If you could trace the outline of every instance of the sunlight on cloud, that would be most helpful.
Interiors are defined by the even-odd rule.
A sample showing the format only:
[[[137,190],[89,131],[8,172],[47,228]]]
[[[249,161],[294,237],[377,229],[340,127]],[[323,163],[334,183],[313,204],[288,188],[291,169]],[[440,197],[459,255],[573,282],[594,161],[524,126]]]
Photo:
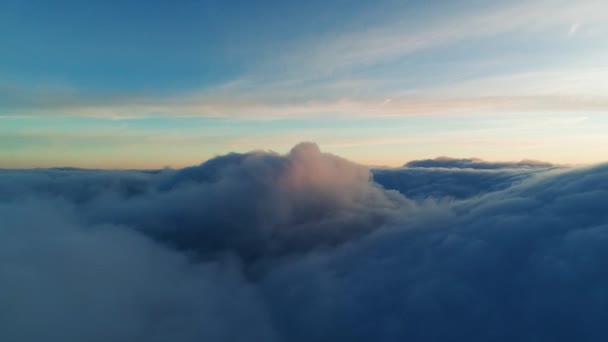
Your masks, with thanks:
[[[50,339],[68,342],[137,341],[362,341],[440,340],[445,341],[507,341],[520,340],[571,341],[579,337],[598,342],[605,336],[606,302],[603,293],[608,283],[605,267],[608,226],[604,204],[608,199],[608,165],[579,168],[557,167],[542,163],[501,163],[477,160],[441,159],[441,167],[421,160],[400,168],[373,170],[321,151],[315,144],[303,142],[284,154],[265,152],[235,153],[219,156],[197,166],[177,170],[121,171],[67,169],[0,170],[0,264],[0,292],[11,315],[0,315],[1,341],[37,341]]]

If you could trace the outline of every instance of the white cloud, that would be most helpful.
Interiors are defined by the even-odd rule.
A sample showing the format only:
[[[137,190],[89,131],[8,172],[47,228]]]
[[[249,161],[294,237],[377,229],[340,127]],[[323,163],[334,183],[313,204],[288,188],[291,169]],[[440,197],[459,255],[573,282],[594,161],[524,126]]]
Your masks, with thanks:
[[[593,0],[571,1],[561,0],[512,1],[505,5],[481,6],[481,9],[469,9],[443,15],[437,18],[429,18],[423,26],[414,26],[409,23],[418,19],[408,17],[382,24],[364,31],[328,35],[304,44],[301,49],[294,49],[282,62],[295,67],[295,73],[304,72],[298,76],[331,74],[342,69],[385,62],[425,49],[453,44],[467,40],[486,38],[505,33],[532,34],[539,33],[546,34],[554,31],[553,29],[576,22],[575,32],[582,23],[588,22],[605,27],[605,14],[608,9],[608,2]],[[407,15],[406,8],[403,15]]]

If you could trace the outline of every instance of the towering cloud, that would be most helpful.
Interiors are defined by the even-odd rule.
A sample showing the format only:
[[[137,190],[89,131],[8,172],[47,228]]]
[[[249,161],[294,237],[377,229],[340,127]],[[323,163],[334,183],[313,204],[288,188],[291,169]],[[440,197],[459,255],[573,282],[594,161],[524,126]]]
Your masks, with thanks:
[[[144,171],[38,170],[0,171],[0,303],[0,341],[337,341],[455,341],[570,340],[603,341],[607,336],[603,327],[608,315],[606,263],[608,259],[608,166],[581,169],[552,168],[544,164],[503,164],[499,167],[471,167],[452,169],[436,165],[429,169],[414,165],[396,170],[370,170],[333,155],[321,153],[316,145],[304,142],[285,155],[261,151],[217,157],[198,166],[178,170]]]
[[[129,225],[157,239],[200,254],[234,252],[247,260],[302,252],[335,245],[376,229],[406,211],[415,210],[415,204],[396,193],[387,191],[370,181],[372,175],[368,169],[335,156],[321,153],[315,144],[304,143],[297,146],[286,156],[261,152],[246,154],[233,154],[213,159],[196,167],[187,168],[168,175],[161,175],[152,190],[145,195],[119,200],[107,200],[90,207],[89,217],[96,222],[111,222]]]

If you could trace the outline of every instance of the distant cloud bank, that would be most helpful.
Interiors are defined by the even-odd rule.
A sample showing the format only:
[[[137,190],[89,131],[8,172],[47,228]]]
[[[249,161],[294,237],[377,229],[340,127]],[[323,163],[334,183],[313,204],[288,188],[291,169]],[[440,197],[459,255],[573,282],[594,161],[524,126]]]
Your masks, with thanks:
[[[301,143],[285,155],[261,151],[220,156],[197,166],[177,170],[119,171],[64,169],[0,170],[0,340],[5,341],[536,341],[604,341],[608,308],[606,264],[608,260],[608,165],[570,169],[536,161],[492,163],[474,159],[442,158],[409,162],[404,168],[372,170],[319,150],[314,143]]]
[[[443,168],[474,169],[497,169],[520,168],[546,168],[554,166],[553,164],[545,162],[533,160],[523,160],[519,162],[488,162],[481,159],[473,158],[469,158],[459,159],[447,157],[437,157],[439,158],[411,161],[405,164],[406,167]]]

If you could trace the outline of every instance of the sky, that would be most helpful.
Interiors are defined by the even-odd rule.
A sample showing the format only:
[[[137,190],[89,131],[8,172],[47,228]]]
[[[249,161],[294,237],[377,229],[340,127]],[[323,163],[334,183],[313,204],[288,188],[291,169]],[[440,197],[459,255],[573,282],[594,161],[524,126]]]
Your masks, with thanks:
[[[275,342],[440,341],[607,341],[608,289],[608,0],[488,0],[266,1],[0,0],[0,341],[124,342],[263,341]]]
[[[364,164],[396,166],[411,160],[442,156],[477,157],[489,160],[537,159],[564,164],[588,164],[606,160],[608,120],[608,2],[602,0],[456,1],[145,1],[4,1],[0,5],[0,168],[69,166],[93,168],[139,168],[180,167],[194,164],[231,151],[272,150],[284,153],[300,141],[315,141],[325,150]]]

